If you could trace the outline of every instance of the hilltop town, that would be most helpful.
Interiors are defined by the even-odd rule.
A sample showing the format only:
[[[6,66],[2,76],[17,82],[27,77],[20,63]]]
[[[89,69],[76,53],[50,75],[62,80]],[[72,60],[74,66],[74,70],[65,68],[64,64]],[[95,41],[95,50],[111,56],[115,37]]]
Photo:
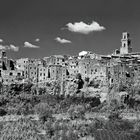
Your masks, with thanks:
[[[80,73],[82,77],[82,79],[89,78],[89,81],[98,81],[100,87],[104,86],[124,84],[125,86],[128,81],[128,80],[134,83],[138,83],[140,79],[139,80],[140,72],[140,53],[138,52],[133,52],[132,50],[131,41],[129,33],[123,31],[122,36],[121,43],[121,47],[115,50],[112,54],[108,55],[100,55],[90,51],[83,51],[79,53],[80,54],[76,56],[60,55],[54,55],[49,57],[45,57],[41,59],[35,59],[23,58],[15,60],[8,59],[8,58],[5,51],[1,51],[0,62],[0,75],[3,85],[5,85],[13,83],[18,83],[31,82],[38,85],[38,86],[45,85],[46,82],[51,81],[60,81],[60,82],[73,80],[78,73]]]
[[[1,50],[0,63],[0,122],[1,132],[0,137],[4,140],[12,139],[13,140],[21,138],[23,140],[31,139],[40,140],[85,140],[95,140],[102,139],[105,137],[109,140],[125,140],[123,139],[139,140],[140,134],[140,76],[140,53],[132,51],[131,41],[129,33],[123,31],[121,41],[121,47],[112,52],[110,55],[102,55],[96,54],[90,51],[82,51],[77,56],[59,55],[54,55],[49,57],[45,57],[41,59],[35,59],[23,58],[15,60],[8,59],[5,51]]]

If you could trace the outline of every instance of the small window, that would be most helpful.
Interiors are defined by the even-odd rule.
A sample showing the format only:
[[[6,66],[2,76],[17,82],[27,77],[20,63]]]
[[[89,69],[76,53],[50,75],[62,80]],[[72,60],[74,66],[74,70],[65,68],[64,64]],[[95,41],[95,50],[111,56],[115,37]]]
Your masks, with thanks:
[[[12,76],[13,74],[11,71],[9,75]]]

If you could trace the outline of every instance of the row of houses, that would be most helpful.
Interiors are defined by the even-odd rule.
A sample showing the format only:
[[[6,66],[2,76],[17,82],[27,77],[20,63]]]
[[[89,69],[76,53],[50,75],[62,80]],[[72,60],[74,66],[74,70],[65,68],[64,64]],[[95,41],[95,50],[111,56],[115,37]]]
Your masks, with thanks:
[[[140,53],[136,52],[136,53],[132,52],[131,42],[129,33],[125,32],[122,34],[121,45],[120,49],[116,49],[112,54],[108,55],[102,55],[96,54],[90,51],[83,51],[79,53],[80,54],[76,56],[62,55],[54,55],[49,57],[45,57],[41,59],[35,59],[23,58],[15,60],[8,59],[5,51],[1,51],[0,58],[0,76],[4,84],[9,84],[13,82],[24,82],[29,81],[35,83],[43,83],[49,81],[55,80],[62,81],[69,80],[73,80],[79,72],[84,80],[87,76],[90,80],[95,80],[100,81],[101,84],[105,86],[109,84],[116,84],[121,83],[125,84],[128,80],[139,81],[140,79]]]

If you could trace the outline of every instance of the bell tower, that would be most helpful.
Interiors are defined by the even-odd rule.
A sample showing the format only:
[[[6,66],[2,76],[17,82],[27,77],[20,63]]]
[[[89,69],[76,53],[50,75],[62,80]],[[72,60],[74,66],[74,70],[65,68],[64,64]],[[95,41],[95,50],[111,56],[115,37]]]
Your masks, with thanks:
[[[122,35],[121,43],[120,54],[127,54],[132,52],[131,42],[129,33],[127,32],[123,32]]]

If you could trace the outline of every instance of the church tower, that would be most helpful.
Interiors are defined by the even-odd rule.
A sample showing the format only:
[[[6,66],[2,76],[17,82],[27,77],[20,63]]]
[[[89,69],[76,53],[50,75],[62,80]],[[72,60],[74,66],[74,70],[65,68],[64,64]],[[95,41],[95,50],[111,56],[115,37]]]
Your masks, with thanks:
[[[121,43],[120,54],[127,54],[132,52],[131,42],[129,33],[127,32],[123,32],[122,35]]]

